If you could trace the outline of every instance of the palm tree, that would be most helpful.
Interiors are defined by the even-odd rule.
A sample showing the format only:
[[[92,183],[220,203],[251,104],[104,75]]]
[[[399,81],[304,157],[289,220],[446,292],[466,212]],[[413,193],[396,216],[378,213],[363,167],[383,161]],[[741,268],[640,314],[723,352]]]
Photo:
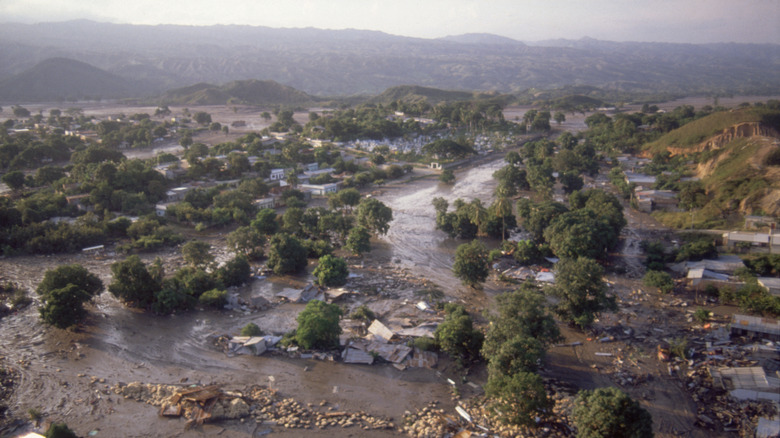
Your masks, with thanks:
[[[501,196],[497,198],[492,207],[494,211],[495,217],[501,218],[502,222],[502,244],[505,239],[505,217],[512,215],[512,202],[510,198]]]
[[[477,229],[481,229],[483,224],[487,221],[488,217],[488,212],[483,206],[479,199],[474,199],[469,205],[469,220],[479,228]]]

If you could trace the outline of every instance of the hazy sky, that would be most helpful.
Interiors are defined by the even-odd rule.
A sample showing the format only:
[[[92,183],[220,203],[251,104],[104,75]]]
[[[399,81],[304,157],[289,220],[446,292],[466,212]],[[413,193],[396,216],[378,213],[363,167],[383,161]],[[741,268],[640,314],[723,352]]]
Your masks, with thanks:
[[[780,44],[780,0],[218,0],[0,0],[0,22],[40,23],[84,18],[97,21],[138,24],[186,24],[190,25],[235,24],[257,25],[273,27],[312,27],[330,29],[348,28],[377,30],[396,35],[431,38],[468,33],[492,33],[524,41],[533,41],[557,38],[578,39],[586,36],[603,40],[707,43],[712,42],[743,42]]]

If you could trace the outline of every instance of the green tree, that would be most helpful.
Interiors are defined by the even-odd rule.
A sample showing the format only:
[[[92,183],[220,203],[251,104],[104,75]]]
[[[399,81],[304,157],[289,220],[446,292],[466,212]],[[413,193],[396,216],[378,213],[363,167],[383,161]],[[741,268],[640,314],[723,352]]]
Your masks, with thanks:
[[[520,155],[517,151],[509,151],[505,156],[504,160],[509,164],[515,166],[519,164],[522,164],[522,159]]]
[[[215,274],[218,280],[226,287],[239,286],[247,282],[251,277],[251,267],[246,257],[242,255],[238,255],[221,266],[216,270]]]
[[[367,198],[360,201],[357,208],[357,224],[379,234],[386,234],[389,228],[389,223],[393,220],[392,210],[380,201],[374,198]]]
[[[488,252],[484,244],[479,241],[475,240],[470,243],[462,244],[456,249],[455,259],[452,270],[456,276],[466,285],[473,287],[486,280],[489,273],[488,256]]]
[[[150,273],[146,266],[137,255],[131,255],[123,261],[112,263],[111,268],[113,276],[111,285],[109,284],[108,290],[116,297],[130,306],[142,308],[147,308],[155,301],[155,295],[162,289],[162,274],[160,271],[157,276]]]
[[[547,395],[541,377],[534,373],[521,371],[512,375],[496,374],[491,374],[485,387],[485,393],[490,399],[487,405],[488,410],[499,419],[502,423],[515,425],[532,426],[536,424],[535,418],[547,416],[555,403]]]
[[[19,190],[24,186],[25,182],[25,176],[23,172],[17,170],[6,173],[2,177],[2,181],[11,189],[15,191]]]
[[[565,121],[566,119],[565,115],[563,112],[559,111],[555,113],[553,117],[556,123],[559,125]]]
[[[317,279],[317,284],[327,287],[340,286],[345,285],[349,273],[346,261],[342,258],[329,255],[325,255],[320,257],[316,268],[314,269],[313,274]]]
[[[96,296],[103,288],[103,282],[94,274],[90,273],[87,269],[80,265],[76,264],[69,265],[61,265],[54,269],[46,271],[43,280],[38,284],[37,293],[45,300],[51,291],[63,288],[70,284],[77,286],[79,290],[85,292],[90,298]]]
[[[353,207],[359,204],[361,197],[360,193],[357,189],[353,188],[346,188],[337,192],[336,196],[341,204],[346,206]]]
[[[42,320],[47,324],[63,329],[76,325],[84,320],[88,314],[83,304],[90,301],[91,297],[88,293],[75,284],[69,284],[64,287],[51,290],[46,294],[43,306],[39,309]]]
[[[456,179],[454,172],[450,169],[444,169],[439,176],[439,181],[445,184],[450,185],[454,183]]]
[[[199,296],[198,300],[200,304],[204,306],[211,307],[219,309],[223,307],[227,302],[227,293],[225,290],[214,288],[203,293]]]
[[[31,113],[30,112],[29,110],[21,106],[17,105],[13,106],[12,107],[13,113],[15,117],[21,118],[25,117],[29,117]]]
[[[524,198],[517,202],[518,215],[524,219],[522,223],[523,227],[533,235],[535,240],[539,241],[543,241],[544,237],[544,231],[551,222],[558,216],[568,211],[567,207],[561,203],[550,201],[546,201],[536,204]]]
[[[537,361],[543,359],[547,347],[561,339],[560,331],[555,321],[546,309],[544,297],[532,283],[524,283],[520,290],[500,294],[496,299],[497,315],[490,316],[490,327],[486,335],[482,353],[494,370],[506,374],[511,374],[520,370],[518,366],[524,371],[535,371]]]
[[[277,233],[271,238],[269,246],[267,266],[277,274],[290,274],[299,272],[305,268],[307,264],[307,251],[299,239],[286,233]]]
[[[211,245],[207,242],[196,240],[189,241],[182,248],[182,255],[184,260],[192,266],[198,268],[204,268],[209,266],[214,260],[214,256],[210,253]]]
[[[564,193],[570,194],[571,193],[581,189],[584,184],[582,178],[577,174],[573,172],[565,172],[559,175],[559,180],[563,187]]]
[[[562,150],[569,150],[574,149],[578,142],[577,139],[569,132],[567,131],[563,133],[558,137],[558,142],[560,145]]]
[[[263,331],[254,323],[248,323],[241,329],[240,334],[242,336],[247,336],[251,337],[256,336],[263,336]]]
[[[595,260],[583,257],[573,259],[562,259],[556,264],[555,279],[555,285],[551,287],[551,292],[558,297],[559,301],[555,308],[555,312],[565,321],[578,326],[583,329],[589,327],[600,312],[617,309],[615,298],[606,295],[606,287],[602,279],[603,269]]]
[[[620,389],[613,387],[592,390],[583,390],[578,393],[572,413],[574,424],[577,429],[577,438],[650,438],[654,436],[652,428],[652,417],[647,411]]]
[[[227,235],[226,240],[227,246],[232,249],[234,253],[247,257],[248,259],[255,260],[262,258],[264,253],[263,250],[266,240],[264,236],[254,228],[250,226],[242,226]]]
[[[645,286],[657,288],[659,292],[666,293],[672,292],[674,288],[674,283],[672,277],[666,272],[654,270],[648,270],[645,274],[642,281]]]
[[[457,360],[460,365],[464,366],[473,361],[478,360],[484,337],[481,331],[474,328],[472,319],[463,306],[455,303],[447,303],[445,306],[445,319],[436,329],[434,333],[435,340],[441,349]]]
[[[45,438],[79,438],[65,423],[52,423],[49,427],[44,435]]]
[[[312,300],[307,304],[305,309],[298,315],[297,319],[298,325],[295,334],[295,341],[302,349],[315,349],[313,348],[325,349],[336,348],[339,344],[339,336],[341,333],[341,329],[339,325],[339,320],[342,314],[340,307],[334,304],[330,304],[317,300]]]
[[[345,248],[352,252],[353,254],[358,255],[371,251],[370,237],[370,233],[365,227],[357,226],[351,229],[346,241]]]
[[[210,114],[206,112],[200,111],[202,112],[196,112],[193,116],[193,120],[197,122],[199,124],[203,126],[207,126],[208,125],[212,122],[212,118]]]
[[[512,201],[507,197],[502,196],[497,198],[493,205],[491,207],[492,212],[497,218],[501,219],[502,227],[502,243],[506,238],[506,226],[507,218],[512,215],[513,207]]]
[[[186,149],[193,144],[193,140],[192,133],[189,131],[185,131],[182,135],[179,141],[179,144]],[[192,164],[192,160],[189,155],[188,157],[188,161]]]
[[[268,208],[263,208],[258,211],[254,219],[251,223],[251,226],[261,234],[268,236],[275,234],[279,228],[279,224],[275,210]]]
[[[545,229],[543,234],[556,256],[563,258],[573,258],[581,256],[597,259],[605,259],[609,249],[613,248],[617,243],[619,236],[607,222],[602,220],[590,209],[579,209],[558,215]]]

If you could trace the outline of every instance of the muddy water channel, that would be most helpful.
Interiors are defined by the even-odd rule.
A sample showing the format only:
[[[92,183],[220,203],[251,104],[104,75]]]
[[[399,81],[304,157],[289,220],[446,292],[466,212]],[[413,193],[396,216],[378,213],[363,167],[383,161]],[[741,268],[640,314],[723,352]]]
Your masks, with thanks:
[[[67,422],[81,437],[96,429],[100,436],[195,436],[211,431],[221,436],[252,437],[257,430],[253,422],[209,426],[199,432],[184,430],[183,421],[160,419],[154,407],[126,400],[108,391],[113,384],[134,382],[172,384],[223,384],[229,389],[241,389],[256,384],[270,386],[285,396],[318,406],[324,400],[331,409],[361,411],[393,419],[399,425],[406,410],[414,411],[432,401],[442,401],[442,408],[454,408],[446,378],[455,377],[454,370],[445,363],[436,371],[424,369],[398,370],[388,365],[354,365],[269,354],[259,357],[228,357],[213,344],[216,336],[236,333],[248,322],[255,322],[268,333],[283,333],[295,327],[295,316],[304,306],[297,304],[276,305],[262,311],[196,311],[164,317],[125,308],[106,291],[96,299],[84,328],[75,333],[46,327],[39,322],[37,302],[25,310],[0,320],[0,353],[2,365],[20,372],[16,392],[8,402],[11,416],[26,420],[28,409],[38,410],[46,420]],[[466,291],[450,271],[457,242],[435,229],[435,212],[430,202],[437,195],[449,200],[478,198],[489,205],[494,184],[490,175],[502,165],[500,159],[459,173],[455,186],[444,186],[433,180],[421,180],[387,189],[379,198],[394,210],[394,220],[387,235],[375,242],[374,261],[435,283],[450,296],[457,297]],[[99,259],[78,254],[0,259],[0,275],[4,280],[17,282],[33,294],[45,271],[66,263],[79,263],[100,277],[107,286],[111,282],[110,264],[124,256],[114,255]],[[271,299],[281,288],[305,283],[308,275],[301,278],[256,280],[241,292],[245,296],[258,294]],[[164,253],[144,256],[147,262],[159,254],[171,268],[181,261],[175,248]],[[224,245],[218,236],[209,239],[219,253],[224,253]],[[360,436],[389,436],[399,432],[373,431]],[[330,431],[329,436],[348,436],[346,431]],[[32,427],[28,424],[15,429],[12,435]]]
[[[469,203],[473,199],[480,199],[485,208],[492,203],[495,183],[491,175],[505,164],[503,159],[497,159],[457,174],[456,183],[450,187],[431,179],[416,183],[411,190],[402,187],[396,191],[390,191],[378,198],[393,209],[393,221],[387,235],[383,237],[382,243],[390,252],[393,262],[407,269],[415,275],[429,280],[440,287],[449,296],[460,297],[464,293],[472,292],[462,286],[451,270],[457,245],[465,243],[458,239],[451,239],[443,232],[435,229],[436,214],[431,201],[437,197],[442,197],[450,203],[450,211],[454,208],[452,204],[458,197]],[[487,242],[490,247],[497,246],[500,242]],[[489,292],[491,285],[485,286]]]

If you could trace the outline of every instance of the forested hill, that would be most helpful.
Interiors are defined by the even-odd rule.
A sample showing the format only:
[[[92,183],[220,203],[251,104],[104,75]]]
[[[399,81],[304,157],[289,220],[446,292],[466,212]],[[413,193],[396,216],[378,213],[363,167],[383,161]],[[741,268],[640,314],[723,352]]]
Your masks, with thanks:
[[[27,24],[3,23],[0,27],[0,80],[12,77],[49,58],[64,57],[84,62],[145,87],[136,93],[153,94],[198,83],[223,84],[238,80],[272,80],[317,96],[376,94],[390,87],[406,84],[443,89],[511,93],[530,89],[550,89],[572,84],[580,84],[631,92],[670,92],[682,94],[774,94],[780,92],[780,45],[720,44],[700,45],[656,43],[620,43],[591,40],[557,41],[530,44],[486,34],[458,36],[439,39],[424,39],[395,36],[379,32],[354,30],[280,29],[250,26],[144,26],[72,21],[60,23]]]

